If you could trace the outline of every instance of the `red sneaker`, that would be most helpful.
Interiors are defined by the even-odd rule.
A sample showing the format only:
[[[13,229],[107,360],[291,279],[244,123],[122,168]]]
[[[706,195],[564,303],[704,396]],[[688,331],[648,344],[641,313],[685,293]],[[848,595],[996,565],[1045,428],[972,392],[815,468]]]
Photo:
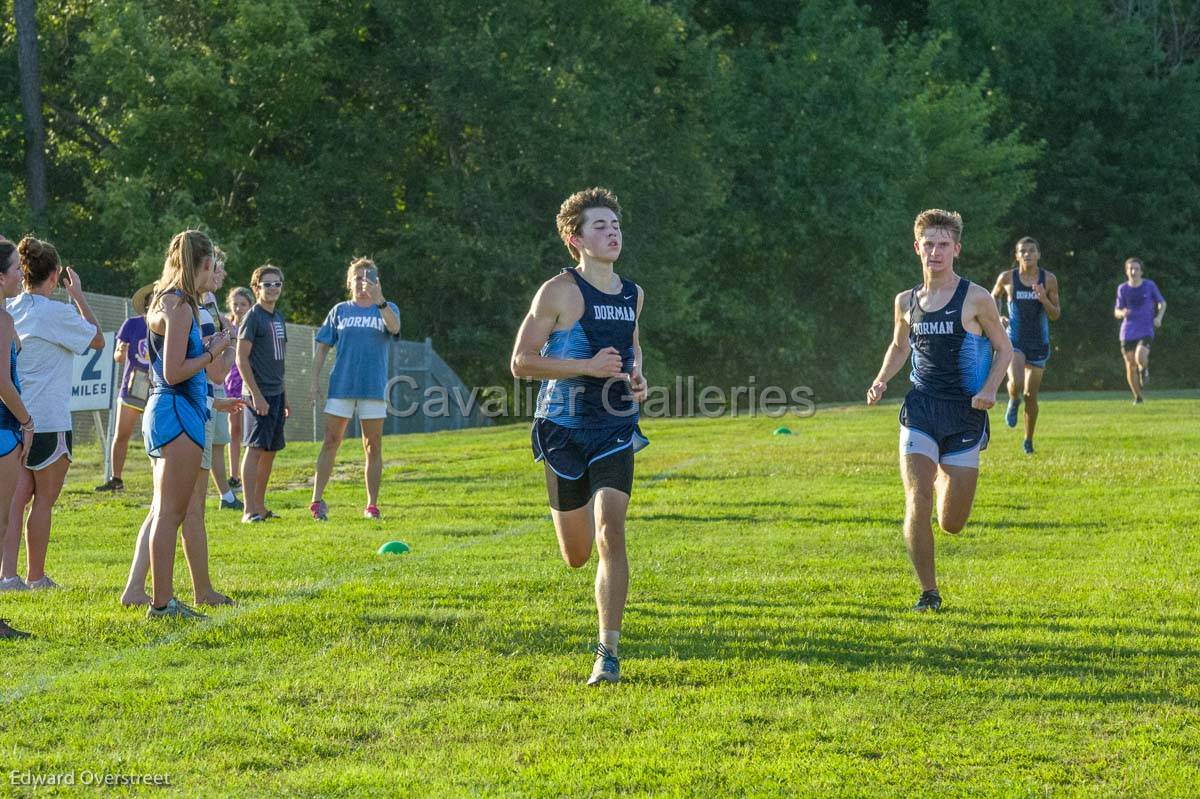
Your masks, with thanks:
[[[365,509],[363,513],[364,518],[377,520],[381,518],[381,513],[378,507],[374,505],[368,505]]]

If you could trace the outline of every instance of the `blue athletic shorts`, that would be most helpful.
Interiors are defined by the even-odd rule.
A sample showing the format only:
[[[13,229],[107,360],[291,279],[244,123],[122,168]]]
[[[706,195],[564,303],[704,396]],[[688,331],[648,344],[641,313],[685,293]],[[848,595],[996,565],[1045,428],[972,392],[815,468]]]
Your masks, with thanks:
[[[938,463],[954,465],[977,466],[979,452],[987,448],[990,431],[988,413],[983,410],[972,408],[969,400],[951,400],[932,397],[914,388],[906,396],[900,411],[899,420],[902,428],[901,445],[906,453],[926,455]]]
[[[1044,368],[1050,356],[1050,349],[1048,344],[1028,345],[1012,342],[1014,351],[1021,352],[1025,357],[1027,365],[1039,368]]]
[[[0,429],[0,458],[8,455],[20,445],[22,441],[22,436],[20,431],[15,431],[7,429]]]

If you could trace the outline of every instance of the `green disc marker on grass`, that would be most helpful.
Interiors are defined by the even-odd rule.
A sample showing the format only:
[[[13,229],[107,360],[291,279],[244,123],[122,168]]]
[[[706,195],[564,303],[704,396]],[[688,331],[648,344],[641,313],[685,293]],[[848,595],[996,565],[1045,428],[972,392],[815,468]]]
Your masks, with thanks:
[[[401,541],[390,541],[383,544],[378,550],[378,554],[402,554],[410,551],[410,546]]]
[[[776,428],[773,435],[792,435],[792,431],[787,426]]]

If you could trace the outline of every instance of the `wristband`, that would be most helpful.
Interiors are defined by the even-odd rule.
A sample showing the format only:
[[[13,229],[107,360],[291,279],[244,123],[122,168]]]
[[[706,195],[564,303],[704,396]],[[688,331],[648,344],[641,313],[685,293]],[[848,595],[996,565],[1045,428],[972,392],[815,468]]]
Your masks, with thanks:
[[[215,357],[214,353],[210,350],[205,350],[205,352],[209,355],[210,359],[210,364],[215,362]]]
[[[33,429],[34,423],[31,414],[27,421],[23,423],[20,423],[20,429],[25,430]]]
[[[388,302],[384,301],[380,303],[377,303],[376,307],[380,309],[381,310],[386,310],[388,306]]]

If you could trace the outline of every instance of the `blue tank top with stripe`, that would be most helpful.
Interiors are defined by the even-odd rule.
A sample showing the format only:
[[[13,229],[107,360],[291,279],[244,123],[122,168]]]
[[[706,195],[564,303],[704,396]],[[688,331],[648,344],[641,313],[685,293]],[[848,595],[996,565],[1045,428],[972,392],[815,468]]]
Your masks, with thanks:
[[[207,418],[207,409],[208,383],[203,369],[181,383],[171,384],[167,381],[163,372],[162,355],[166,337],[151,330],[148,334],[148,343],[151,385],[150,394],[171,394],[183,397],[191,403]],[[199,357],[204,351],[199,324],[193,316],[188,338],[188,344],[185,357],[189,359]],[[176,295],[182,297],[182,292],[174,291]]]
[[[638,289],[633,281],[621,278],[621,291],[616,294],[603,293],[589,283],[573,268],[565,268],[575,281],[583,298],[584,313],[571,328],[552,332],[540,351],[541,357],[588,360],[607,347],[614,347],[622,356],[622,370],[628,374],[634,362],[633,336],[635,331]],[[535,417],[552,421],[560,426],[576,429],[600,429],[637,423],[639,406],[632,399],[628,381],[582,376],[543,381],[539,391]]]
[[[20,432],[20,422],[5,403],[0,402],[0,429]],[[18,393],[22,390],[17,369],[17,347],[15,339],[10,345],[10,372],[11,380]]]
[[[918,297],[919,285],[912,290],[907,313],[910,327],[908,340],[912,350],[912,382],[918,390],[930,396],[943,399],[970,400],[982,387],[992,363],[992,346],[989,338],[968,332],[962,324],[962,313],[970,281],[961,278],[951,299],[943,308],[927,311],[921,307]]]
[[[1009,339],[1023,349],[1044,347],[1049,344],[1049,321],[1043,305],[1036,297],[1031,288],[1022,283],[1019,277],[1019,269],[1012,269],[1012,293],[1008,303],[1009,329]],[[1046,282],[1044,269],[1039,268],[1037,284],[1044,287]]]

